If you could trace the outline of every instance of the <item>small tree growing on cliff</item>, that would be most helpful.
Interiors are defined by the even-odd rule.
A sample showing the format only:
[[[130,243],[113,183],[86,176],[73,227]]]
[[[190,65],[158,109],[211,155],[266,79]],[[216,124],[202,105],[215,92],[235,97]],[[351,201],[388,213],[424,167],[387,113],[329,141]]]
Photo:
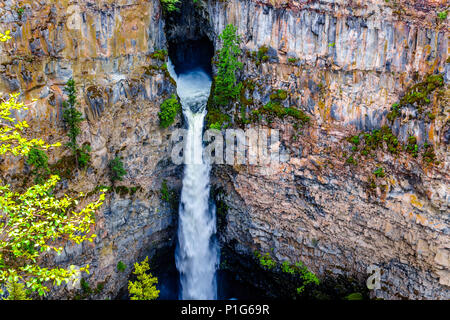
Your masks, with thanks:
[[[68,131],[69,141],[67,145],[72,151],[77,166],[85,167],[90,159],[89,155],[90,149],[89,145],[84,145],[80,148],[77,143],[77,136],[81,133],[80,124],[84,119],[81,112],[76,109],[76,91],[75,82],[72,78],[68,80],[64,89],[68,96],[68,100],[63,102],[63,117],[65,122],[68,127]]]
[[[134,263],[135,271],[132,273],[137,276],[137,281],[129,281],[128,287],[131,300],[154,300],[158,298],[160,292],[155,286],[158,282],[158,278],[151,276],[153,275],[146,272],[150,269],[148,262],[148,256],[146,259],[140,263]]]
[[[122,177],[126,175],[127,173],[123,166],[123,162],[121,160],[117,155],[113,160],[111,160],[109,164],[110,172],[110,179],[113,184],[117,181],[122,181]]]
[[[236,71],[242,67],[242,63],[238,61],[238,58],[241,53],[239,46],[240,38],[237,34],[237,28],[230,24],[228,24],[219,37],[221,40],[223,45],[222,49],[218,52],[218,72],[215,79],[214,94],[214,103],[218,105],[227,105],[230,101],[238,98],[242,85],[241,83],[237,84]]]

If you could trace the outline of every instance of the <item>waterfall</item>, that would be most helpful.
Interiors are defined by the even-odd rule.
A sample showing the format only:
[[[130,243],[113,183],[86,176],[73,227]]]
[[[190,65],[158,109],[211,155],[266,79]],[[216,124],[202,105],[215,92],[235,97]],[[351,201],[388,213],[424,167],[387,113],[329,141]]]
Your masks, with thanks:
[[[209,197],[210,189],[209,182],[210,164],[203,161],[203,125],[206,112],[206,104],[209,96],[211,85],[211,79],[206,73],[198,69],[177,76],[169,59],[168,68],[170,73],[177,83],[177,92],[180,97],[184,116],[188,125],[188,132],[186,137],[184,151],[185,163],[183,183],[179,212],[178,240],[176,251],[176,266],[180,274],[181,291],[179,295],[180,299],[212,300],[217,298],[216,270],[218,262],[218,254],[219,250],[215,240],[216,226],[215,207],[210,205]]]

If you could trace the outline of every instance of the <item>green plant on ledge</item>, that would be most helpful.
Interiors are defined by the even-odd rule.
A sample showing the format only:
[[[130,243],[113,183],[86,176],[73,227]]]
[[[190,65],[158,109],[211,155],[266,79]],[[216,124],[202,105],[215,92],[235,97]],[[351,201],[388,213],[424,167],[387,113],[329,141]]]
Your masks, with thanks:
[[[171,125],[172,125],[175,119],[175,118],[181,109],[181,106],[175,94],[172,94],[170,98],[167,99],[162,103],[160,107],[160,111],[158,114],[160,121],[160,126],[163,128],[167,128]]]
[[[34,183],[38,184],[43,184],[50,175],[50,170],[48,164],[48,156],[43,150],[33,147],[30,151],[27,158],[26,163],[34,168],[31,173],[35,175]]]
[[[381,178],[385,177],[385,173],[383,168],[381,167],[379,167],[373,172],[375,176]]]
[[[277,264],[276,263],[271,257],[269,253],[267,253],[263,255],[257,251],[255,251],[255,255],[259,261],[260,264],[264,269],[269,270],[270,270],[276,267]]]
[[[117,155],[113,160],[111,160],[109,164],[110,172],[110,179],[113,184],[117,181],[122,181],[124,176],[128,173],[127,172],[124,168],[123,166],[123,162],[121,160]]]
[[[438,18],[442,21],[446,20],[448,14],[447,10],[440,12],[437,14]]]
[[[406,147],[405,147],[407,152],[411,154],[415,159],[418,155],[419,148],[417,142],[417,138],[414,136],[409,136],[408,139]]]
[[[181,1],[179,0],[161,0],[161,3],[165,11],[171,13],[169,12],[179,11],[179,9],[176,5]]]
[[[126,269],[127,268],[125,264],[121,261],[120,260],[117,264],[117,271],[122,272],[124,272]]]

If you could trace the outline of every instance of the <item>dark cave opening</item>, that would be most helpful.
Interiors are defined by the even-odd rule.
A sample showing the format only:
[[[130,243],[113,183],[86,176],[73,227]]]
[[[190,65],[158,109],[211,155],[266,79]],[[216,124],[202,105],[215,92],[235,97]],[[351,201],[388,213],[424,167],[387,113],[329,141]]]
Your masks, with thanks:
[[[165,14],[165,32],[168,44],[169,57],[174,66],[175,72],[178,74],[185,73],[191,70],[197,69],[201,69],[209,75],[212,75],[212,68],[211,61],[215,51],[213,42],[214,36],[213,30],[209,23],[206,11],[201,8],[198,4],[190,1],[182,1],[178,12]]]
[[[211,41],[207,37],[203,37],[195,40],[188,40],[181,42],[177,42],[175,41],[169,42],[169,56],[174,66],[175,72],[178,74],[186,73],[195,69],[201,69],[209,75],[212,75],[212,69],[211,60],[214,54],[214,47]]]

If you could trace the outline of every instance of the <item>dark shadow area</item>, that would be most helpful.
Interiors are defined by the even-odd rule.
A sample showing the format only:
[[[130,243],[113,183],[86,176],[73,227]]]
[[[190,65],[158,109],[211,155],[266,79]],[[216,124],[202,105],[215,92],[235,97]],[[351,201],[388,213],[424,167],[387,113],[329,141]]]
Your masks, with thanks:
[[[212,40],[214,37],[214,32],[209,23],[208,14],[200,4],[192,1],[182,1],[177,5],[179,11],[165,14],[165,32],[169,49],[169,56],[175,68],[176,74],[185,73],[200,68],[204,70],[208,75],[212,75],[211,60],[214,54],[214,46]]]
[[[211,41],[208,38],[204,37],[197,40],[189,40],[182,42],[169,42],[169,56],[174,66],[175,72],[178,74],[186,73],[192,70],[200,68],[211,76],[212,72],[211,60],[214,54],[214,47]]]

